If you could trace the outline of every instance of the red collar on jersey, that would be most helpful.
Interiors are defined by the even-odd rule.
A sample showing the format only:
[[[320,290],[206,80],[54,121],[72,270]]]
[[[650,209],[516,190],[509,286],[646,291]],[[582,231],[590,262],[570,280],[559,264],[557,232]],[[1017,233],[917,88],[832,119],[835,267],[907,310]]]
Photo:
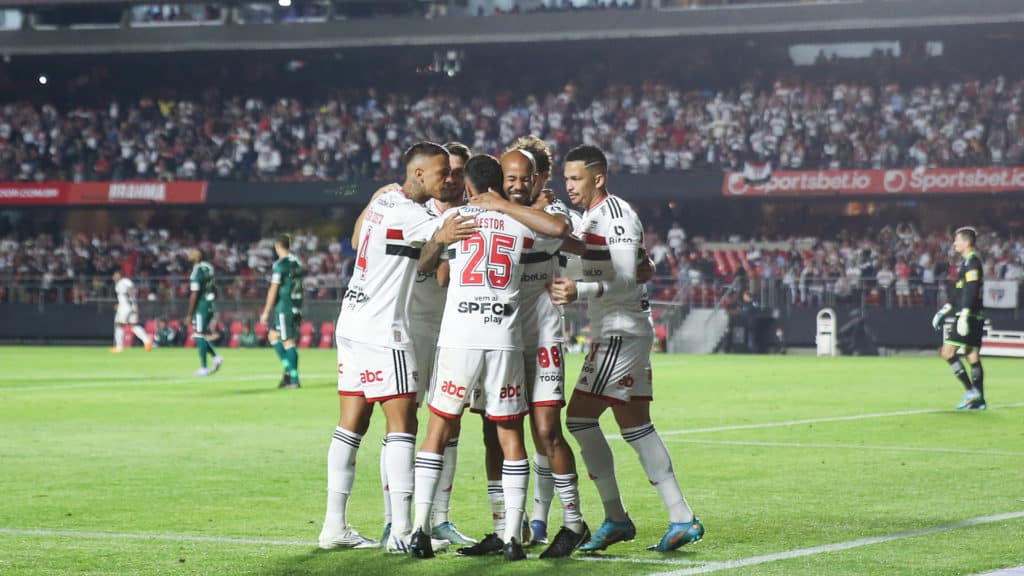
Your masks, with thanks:
[[[605,197],[595,205],[592,207],[587,210],[590,211],[597,209],[597,208],[611,197],[611,193],[606,193]]]

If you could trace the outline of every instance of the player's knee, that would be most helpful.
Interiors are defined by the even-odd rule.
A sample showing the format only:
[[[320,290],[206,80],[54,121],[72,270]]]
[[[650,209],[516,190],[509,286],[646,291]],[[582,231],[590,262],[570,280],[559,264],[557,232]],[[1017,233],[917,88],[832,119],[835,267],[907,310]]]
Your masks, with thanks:
[[[539,422],[536,426],[536,440],[540,443],[538,447],[543,454],[549,455],[553,452],[561,448],[566,444],[560,428],[557,423],[545,422]]]

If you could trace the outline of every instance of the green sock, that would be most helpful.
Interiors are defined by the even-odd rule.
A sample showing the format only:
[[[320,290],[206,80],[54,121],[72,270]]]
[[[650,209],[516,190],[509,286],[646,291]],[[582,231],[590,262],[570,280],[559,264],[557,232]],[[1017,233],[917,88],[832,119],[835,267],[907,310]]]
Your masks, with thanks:
[[[204,337],[195,339],[198,354],[199,354],[202,369],[203,368],[207,368],[207,349],[208,345]]]
[[[282,341],[279,340],[272,345],[285,371],[288,371],[289,367],[284,346]]]
[[[291,346],[293,347],[285,349],[286,356],[289,364],[289,372],[293,382],[299,382],[298,361],[297,347]]]

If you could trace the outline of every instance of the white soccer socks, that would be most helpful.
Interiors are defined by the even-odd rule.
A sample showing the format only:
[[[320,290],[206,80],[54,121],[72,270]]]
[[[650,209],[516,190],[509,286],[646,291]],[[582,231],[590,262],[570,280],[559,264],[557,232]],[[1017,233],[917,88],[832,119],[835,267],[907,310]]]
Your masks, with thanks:
[[[536,452],[533,457],[535,477],[533,508],[531,519],[541,521],[547,523],[555,486],[552,475],[552,471],[547,456]]]
[[[628,517],[623,506],[619,489],[615,475],[613,455],[609,445],[603,434],[598,419],[587,418],[569,417],[566,421],[567,428],[577,440],[581,449],[581,454],[589,475],[594,481],[602,501],[606,517],[613,521],[625,521]]]
[[[392,520],[392,533],[402,535],[411,531],[410,509],[414,487],[414,471],[415,435],[404,433],[389,433],[386,439],[387,444],[385,453]]]
[[[443,465],[434,496],[432,512],[433,516],[432,527],[449,521],[450,501],[457,461],[458,447],[458,437],[449,441],[445,448],[443,456]]]
[[[431,509],[435,494],[440,484],[439,480],[443,474],[444,460],[443,455],[421,451],[416,454],[415,461],[415,494],[414,498],[416,511],[414,525],[414,529],[420,529],[429,534],[431,530],[430,522],[431,518]]]
[[[671,458],[663,441],[651,422],[640,426],[621,429],[622,436],[637,453],[650,482],[656,487],[669,514],[670,521],[676,523],[689,522],[693,520],[694,516],[681,491],[674,473]]]
[[[579,501],[578,478],[577,474],[562,474],[552,473],[553,485],[559,496],[563,511],[563,525],[577,533],[582,532],[583,520],[579,507]],[[546,515],[544,519],[546,523]]]
[[[501,484],[504,495],[505,507],[505,521],[504,534],[502,538],[505,543],[510,542],[512,538],[521,539],[522,524],[525,511],[526,495],[529,479],[530,464],[528,459],[515,461],[505,460],[502,467],[502,477]]]
[[[325,523],[325,527],[343,529],[347,524],[346,512],[347,502],[353,486],[355,475],[355,458],[361,442],[362,436],[341,427],[337,427],[330,444],[327,460],[327,497]]]
[[[494,530],[496,534],[503,534],[505,529],[506,522],[505,511],[505,499],[501,480],[495,481],[488,480],[487,487],[488,499],[492,514],[492,518],[494,523]]]

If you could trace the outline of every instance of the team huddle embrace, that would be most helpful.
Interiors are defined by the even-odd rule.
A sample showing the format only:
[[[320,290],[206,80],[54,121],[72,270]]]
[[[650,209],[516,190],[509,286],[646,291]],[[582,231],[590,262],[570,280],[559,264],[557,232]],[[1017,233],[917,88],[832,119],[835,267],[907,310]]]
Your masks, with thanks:
[[[378,548],[428,559],[451,545],[462,555],[503,554],[507,560],[525,560],[524,545],[545,545],[541,559],[602,550],[617,542],[635,539],[637,531],[621,500],[611,450],[598,419],[610,407],[623,437],[637,453],[645,473],[661,497],[669,517],[668,530],[649,550],[665,552],[702,539],[705,530],[680,491],[667,449],[651,421],[649,408],[653,395],[650,355],[653,333],[646,287],[653,268],[643,248],[643,226],[628,202],[608,193],[606,156],[594,146],[580,146],[567,153],[563,169],[569,199],[583,214],[571,210],[545,188],[553,169],[550,151],[541,139],[524,136],[499,158],[473,154],[462,144],[417,143],[404,153],[405,182],[379,190],[358,218],[352,240],[358,256],[337,322],[339,421],[328,452],[327,509],[318,545],[323,548]],[[488,492],[495,530],[478,541],[463,535],[449,519],[449,503],[456,466],[461,417],[466,408],[483,416]],[[356,454],[369,427],[373,404],[380,404],[387,422],[379,466],[384,496],[384,534],[379,542],[363,536],[347,520],[347,507],[355,477]],[[566,408],[562,306],[579,300],[588,304],[592,342]],[[562,409],[566,409],[565,427],[575,438],[588,473],[601,497],[605,518],[593,532],[581,514],[576,458],[562,431]],[[526,496],[531,465],[525,442],[525,416],[533,439],[534,507],[527,517]],[[556,494],[562,509],[562,528],[549,540],[548,515]],[[417,407],[425,401],[430,409],[425,434],[417,451]]]

